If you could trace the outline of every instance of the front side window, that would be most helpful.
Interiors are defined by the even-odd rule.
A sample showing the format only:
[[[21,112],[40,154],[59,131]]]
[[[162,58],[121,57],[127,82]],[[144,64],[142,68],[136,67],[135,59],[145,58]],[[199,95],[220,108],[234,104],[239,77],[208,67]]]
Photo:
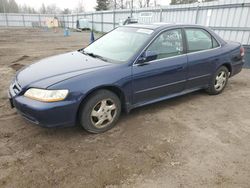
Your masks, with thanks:
[[[187,47],[188,52],[193,52],[205,50],[214,48],[219,46],[218,42],[206,31],[203,29],[189,28],[191,29],[185,29],[187,41]]]
[[[183,47],[182,34],[181,29],[176,29],[172,30],[166,31],[159,35],[155,41],[151,44],[147,50],[147,52],[150,52],[151,54],[155,54],[155,59],[161,59],[179,55],[182,54],[183,54]]]

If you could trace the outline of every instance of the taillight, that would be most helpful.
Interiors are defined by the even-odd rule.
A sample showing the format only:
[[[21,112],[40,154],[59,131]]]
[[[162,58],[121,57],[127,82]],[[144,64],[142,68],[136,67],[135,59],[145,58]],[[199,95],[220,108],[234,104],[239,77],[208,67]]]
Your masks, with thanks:
[[[244,47],[241,47],[240,50],[240,55],[242,58],[245,54],[245,50]]]

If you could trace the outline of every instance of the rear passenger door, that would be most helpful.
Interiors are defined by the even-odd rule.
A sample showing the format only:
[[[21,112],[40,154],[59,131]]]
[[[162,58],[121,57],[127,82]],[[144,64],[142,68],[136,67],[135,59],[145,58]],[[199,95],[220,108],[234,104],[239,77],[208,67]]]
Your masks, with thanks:
[[[204,29],[200,28],[185,28],[186,43],[187,49],[188,67],[188,71],[186,89],[191,89],[195,88],[202,87],[208,84],[217,62],[219,61],[219,57],[218,50],[219,44],[209,32]]]

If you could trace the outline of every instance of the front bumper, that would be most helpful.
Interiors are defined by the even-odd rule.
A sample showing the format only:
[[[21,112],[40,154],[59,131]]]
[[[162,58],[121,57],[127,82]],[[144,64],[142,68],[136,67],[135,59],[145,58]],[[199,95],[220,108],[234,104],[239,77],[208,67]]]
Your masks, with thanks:
[[[12,97],[10,94],[10,101],[12,101],[13,106],[17,109],[18,113],[31,122],[43,127],[65,127],[74,126],[76,123],[76,119],[78,106],[76,101],[62,101],[50,103],[42,102],[30,99],[21,95],[22,96],[18,96]]]

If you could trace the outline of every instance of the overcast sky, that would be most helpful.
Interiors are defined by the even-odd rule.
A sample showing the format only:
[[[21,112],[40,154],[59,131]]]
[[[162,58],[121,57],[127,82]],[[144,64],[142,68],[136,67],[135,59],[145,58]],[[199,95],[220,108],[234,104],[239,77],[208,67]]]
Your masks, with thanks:
[[[17,0],[15,1],[19,4],[25,4],[35,8],[35,9],[39,9],[43,3],[46,5],[55,4],[62,9],[67,8],[71,9],[75,9],[79,1],[80,0]],[[95,6],[96,6],[96,0],[83,0],[85,5],[84,8],[85,6],[86,11],[93,11]],[[169,4],[170,0],[158,0],[158,3],[162,5],[167,5]]]

